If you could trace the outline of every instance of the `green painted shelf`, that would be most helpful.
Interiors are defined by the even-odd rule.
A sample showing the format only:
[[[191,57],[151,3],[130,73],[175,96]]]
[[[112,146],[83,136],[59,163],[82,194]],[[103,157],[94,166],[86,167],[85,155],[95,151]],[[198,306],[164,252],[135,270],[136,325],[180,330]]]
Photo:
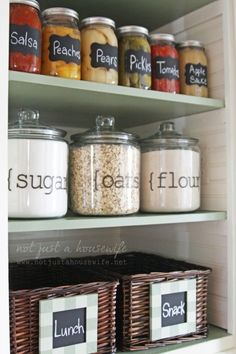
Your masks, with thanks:
[[[112,115],[116,117],[118,125],[122,128],[126,128],[155,122],[159,120],[165,120],[219,109],[224,107],[224,101],[216,99],[198,97],[160,92],[149,90],[144,90],[126,87],[52,77],[48,76],[15,72],[9,72],[9,104],[11,116],[13,116],[16,108],[23,107],[35,108],[40,110],[42,120],[58,126],[91,127],[97,114]]]
[[[9,232],[24,232],[45,231],[62,230],[83,229],[106,228],[121,227],[140,226],[183,223],[226,220],[226,212],[222,211],[198,211],[193,213],[160,214],[136,214],[128,216],[117,217],[103,217],[73,216],[67,216],[63,218],[51,219],[9,219]]]

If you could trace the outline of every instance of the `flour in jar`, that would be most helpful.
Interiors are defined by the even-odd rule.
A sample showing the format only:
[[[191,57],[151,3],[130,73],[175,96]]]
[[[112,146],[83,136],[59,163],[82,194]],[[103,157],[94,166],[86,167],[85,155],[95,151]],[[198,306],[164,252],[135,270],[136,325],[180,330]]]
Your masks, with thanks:
[[[141,159],[142,170],[141,177],[141,210],[147,212],[175,212],[192,211],[198,209],[200,206],[200,153],[192,150],[178,149],[168,150],[162,149],[160,150],[143,152]]]

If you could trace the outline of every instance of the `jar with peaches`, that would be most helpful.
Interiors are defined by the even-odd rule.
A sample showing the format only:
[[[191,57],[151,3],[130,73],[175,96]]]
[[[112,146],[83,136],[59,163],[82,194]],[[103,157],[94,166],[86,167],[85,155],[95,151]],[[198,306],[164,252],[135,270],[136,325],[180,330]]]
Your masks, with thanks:
[[[79,17],[77,12],[71,9],[59,7],[45,9],[42,14],[43,20],[43,39],[42,62],[42,74],[74,79],[80,80],[81,76],[80,39],[80,32],[78,26]]]

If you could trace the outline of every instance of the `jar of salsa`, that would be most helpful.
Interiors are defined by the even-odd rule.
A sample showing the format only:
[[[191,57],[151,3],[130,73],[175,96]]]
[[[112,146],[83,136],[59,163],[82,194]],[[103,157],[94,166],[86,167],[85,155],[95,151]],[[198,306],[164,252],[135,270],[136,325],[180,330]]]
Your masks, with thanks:
[[[42,74],[80,80],[81,76],[81,72],[80,37],[80,32],[78,26],[79,17],[77,12],[69,8],[57,7],[44,10],[42,14],[43,20],[43,38],[42,61]]]
[[[40,73],[41,69],[41,44],[42,28],[39,13],[40,9],[39,4],[36,0],[10,0],[10,24],[9,47],[9,70],[21,71],[31,73]]]
[[[150,37],[151,46],[152,68],[152,89],[155,90],[174,93],[180,93],[179,72],[179,61],[178,52],[175,46],[175,39],[173,35],[169,34],[160,33],[158,34],[152,34]]]
[[[208,64],[207,57],[205,51],[204,45],[200,42],[195,40],[189,40],[178,43],[180,66],[180,89],[182,94],[204,97],[208,97]]]

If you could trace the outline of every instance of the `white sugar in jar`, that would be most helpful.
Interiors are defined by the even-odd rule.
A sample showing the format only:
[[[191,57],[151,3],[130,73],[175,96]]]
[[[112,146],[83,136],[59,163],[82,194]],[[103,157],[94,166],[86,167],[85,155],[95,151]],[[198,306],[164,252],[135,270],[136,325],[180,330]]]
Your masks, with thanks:
[[[186,137],[176,132],[174,128],[174,123],[169,122],[161,124],[159,132],[153,136],[143,140],[141,145],[142,149],[141,160],[141,210],[145,212],[183,212],[194,211],[200,207],[200,152],[197,139]]]
[[[68,143],[62,138],[67,134],[63,130],[57,129],[39,124],[39,115],[37,111],[25,110],[18,111],[18,117],[17,121],[9,125],[8,136],[8,144],[9,148],[8,157],[8,164],[9,168],[8,173],[8,216],[11,218],[42,218],[61,217],[66,214],[68,206],[67,184],[68,170]]]

